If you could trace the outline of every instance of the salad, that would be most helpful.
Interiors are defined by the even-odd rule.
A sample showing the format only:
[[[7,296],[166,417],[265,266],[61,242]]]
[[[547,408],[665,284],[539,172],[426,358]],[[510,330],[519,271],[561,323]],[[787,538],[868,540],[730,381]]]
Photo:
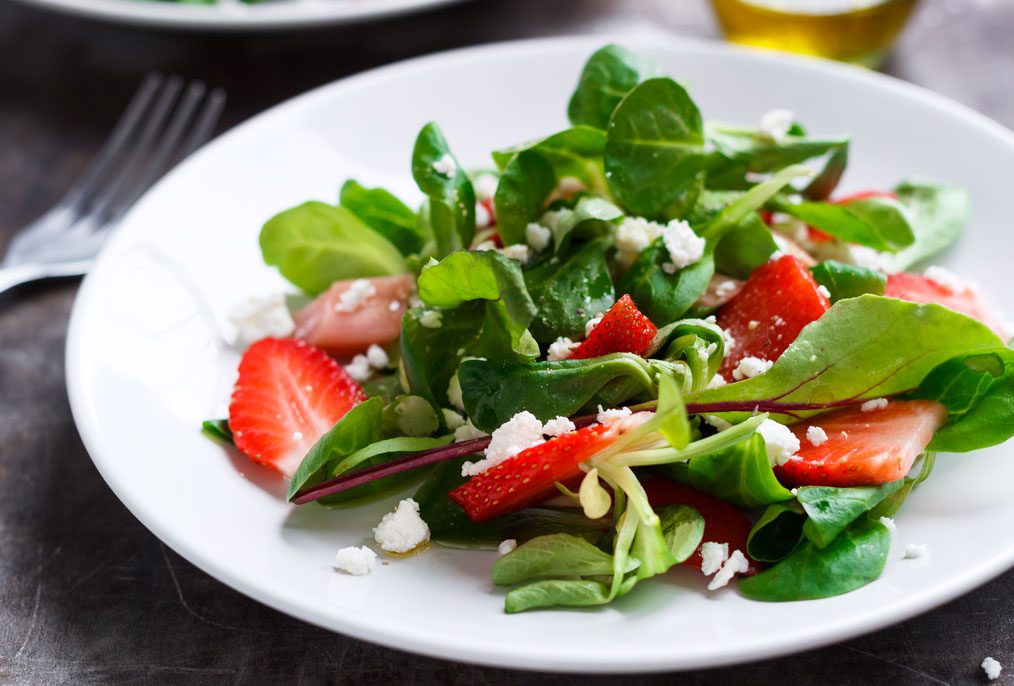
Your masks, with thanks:
[[[493,584],[506,587],[505,611],[604,605],[679,564],[701,570],[701,592],[716,591],[736,578],[741,595],[763,602],[814,599],[846,593],[874,581],[886,566],[898,510],[931,473],[937,452],[962,453],[1002,443],[1014,434],[1014,355],[1004,323],[973,285],[927,262],[957,240],[969,211],[966,192],[943,182],[903,181],[893,188],[848,194],[836,191],[848,160],[849,138],[811,134],[786,110],[770,111],[755,128],[706,121],[686,90],[645,57],[611,44],[590,56],[568,105],[569,129],[492,153],[491,169],[466,171],[434,122],[422,127],[411,155],[411,170],[424,199],[416,211],[387,190],[346,181],[336,204],[311,200],[267,220],[259,236],[263,257],[301,293],[250,302],[234,314],[244,351],[227,419],[205,422],[204,431],[288,478],[290,502],[346,508],[413,489],[372,531],[378,547],[394,555],[422,550],[427,543],[501,551],[491,570]],[[377,563],[373,546],[340,549],[335,566],[348,574],[367,574]],[[904,555],[917,558],[926,548],[912,541]]]

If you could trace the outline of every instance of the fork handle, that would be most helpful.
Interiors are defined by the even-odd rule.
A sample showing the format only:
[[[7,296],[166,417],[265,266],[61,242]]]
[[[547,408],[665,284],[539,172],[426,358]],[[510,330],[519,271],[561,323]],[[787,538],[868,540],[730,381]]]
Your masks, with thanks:
[[[0,267],[0,294],[17,286],[46,278],[74,276],[83,274],[88,265],[87,261],[54,265],[24,264],[18,264]]]

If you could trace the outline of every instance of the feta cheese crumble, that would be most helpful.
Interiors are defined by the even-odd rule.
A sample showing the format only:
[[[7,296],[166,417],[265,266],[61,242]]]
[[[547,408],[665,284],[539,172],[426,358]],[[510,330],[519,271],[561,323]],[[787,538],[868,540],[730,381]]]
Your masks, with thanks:
[[[542,430],[545,435],[555,437],[576,430],[576,426],[568,417],[558,416],[545,422]]]
[[[456,371],[448,383],[447,394],[448,399],[452,406],[459,410],[464,411],[462,391]]]
[[[735,294],[738,287],[737,281],[728,280],[721,283],[716,287],[715,294],[720,300],[726,300]]]
[[[357,547],[352,546],[342,548],[337,551],[334,565],[337,570],[355,576],[362,576],[371,573],[376,565],[377,555],[373,550],[365,546]]]
[[[394,511],[384,515],[377,527],[373,529],[376,541],[385,551],[399,553],[408,552],[430,539],[429,527],[419,514],[419,505],[415,500],[408,498],[400,501]]]
[[[685,220],[672,220],[661,231],[664,244],[670,256],[671,262],[676,268],[681,269],[695,263],[700,260],[704,253],[706,241],[697,235]]]
[[[454,429],[454,436],[455,442],[463,442],[485,437],[489,435],[474,426],[469,418],[463,425]]]
[[[806,435],[807,440],[814,446],[819,446],[828,441],[828,437],[824,429],[818,426],[811,426],[807,428]]]
[[[453,157],[448,153],[445,154],[432,164],[432,168],[438,173],[447,177],[453,176],[458,167]]]
[[[596,418],[599,423],[606,424],[623,418],[632,414],[632,411],[627,407],[608,409],[604,409],[600,404],[598,407],[598,413]]]
[[[619,252],[633,259],[660,236],[663,228],[661,224],[646,219],[642,217],[636,217],[626,216],[613,231],[615,246]]]
[[[726,352],[727,352],[735,348],[736,344],[736,340],[728,331],[723,329],[722,333],[724,341],[724,345]]]
[[[497,246],[495,242],[491,240],[486,240],[479,243],[472,248],[473,251],[485,252],[486,251],[492,251],[497,249]]]
[[[367,350],[366,357],[370,366],[376,369],[382,369],[388,366],[390,360],[388,355],[382,347],[376,344],[371,344]]]
[[[865,413],[881,410],[887,408],[889,404],[888,400],[884,398],[875,398],[877,399],[872,399],[865,402],[860,405],[860,410]]]
[[[700,552],[702,560],[701,570],[704,575],[710,576],[719,570],[729,557],[729,543],[709,542],[702,543]]]
[[[738,381],[743,379],[752,378],[769,370],[772,366],[774,362],[751,356],[747,356],[742,359],[732,373],[734,379]]]
[[[529,411],[521,411],[491,433],[491,440],[484,452],[484,459],[462,465],[462,476],[475,476],[527,449],[545,442],[543,423]]]
[[[442,313],[437,310],[424,310],[419,318],[419,322],[423,327],[430,328],[440,328],[442,325]]]
[[[476,229],[484,229],[490,226],[491,222],[491,216],[485,205],[481,203],[477,203],[475,206],[475,221]]]
[[[897,531],[897,526],[894,519],[884,516],[879,517],[879,522],[883,525],[890,531],[893,533]]]
[[[717,372],[709,381],[706,388],[717,388],[725,385],[728,383],[724,376]]]
[[[775,142],[780,142],[784,140],[792,126],[794,118],[794,114],[791,110],[785,109],[773,109],[764,114],[761,119],[759,128],[764,136]]]
[[[530,259],[530,249],[528,245],[522,244],[513,244],[500,249],[499,252],[510,259],[516,260],[525,265]]]
[[[365,381],[371,376],[372,370],[368,359],[366,355],[358,354],[353,357],[349,364],[345,365],[344,369],[354,381]]]
[[[465,418],[459,413],[447,408],[441,408],[441,412],[445,424],[450,431],[454,432],[459,428],[465,426],[466,422]]]
[[[830,300],[831,296],[830,291],[822,284],[817,287],[818,292],[826,298]]]
[[[267,337],[284,337],[290,335],[296,326],[286,305],[284,295],[277,294],[266,297],[251,299],[233,309],[228,318],[238,329],[238,344],[246,346]]]
[[[340,295],[339,299],[334,308],[338,312],[353,312],[357,310],[371,297],[376,294],[376,289],[371,282],[365,279],[357,279],[351,283],[347,289]]]
[[[707,588],[711,591],[717,590],[727,585],[734,576],[739,573],[745,573],[749,568],[749,562],[743,553],[738,550],[734,550],[730,555],[728,559],[722,566],[709,583]]]
[[[556,361],[568,359],[575,349],[580,346],[580,342],[575,342],[565,337],[560,337],[549,345],[547,359],[550,361]]]
[[[500,556],[506,555],[511,552],[517,548],[517,543],[516,539],[507,539],[498,544],[498,552]]]
[[[986,657],[981,664],[981,666],[989,680],[992,681],[998,679],[1001,673],[1002,669],[1001,663],[992,657]]]
[[[950,290],[955,293],[963,293],[969,291],[974,290],[974,286],[953,272],[941,266],[930,266],[922,273],[926,278],[943,287]]]
[[[476,199],[480,201],[492,199],[494,197],[498,184],[498,179],[495,175],[487,173],[483,173],[476,176],[472,181],[473,188],[475,193]]]
[[[904,559],[917,559],[925,556],[928,552],[928,546],[925,544],[909,544],[905,546],[904,555]]]
[[[586,338],[591,335],[591,333],[594,329],[602,320],[604,316],[604,313],[599,313],[594,317],[587,321],[585,327],[585,334]]]
[[[782,466],[800,449],[800,442],[788,427],[770,419],[765,419],[756,430],[764,439],[768,457],[772,465]]]
[[[545,250],[549,246],[552,236],[550,229],[536,222],[531,222],[526,226],[525,233],[526,241],[531,248],[538,252]]]

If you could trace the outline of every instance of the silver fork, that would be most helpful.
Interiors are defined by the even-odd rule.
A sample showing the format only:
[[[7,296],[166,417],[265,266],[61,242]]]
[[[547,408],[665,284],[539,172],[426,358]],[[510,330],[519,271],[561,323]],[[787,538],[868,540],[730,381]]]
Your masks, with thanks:
[[[218,88],[209,92],[203,83],[194,81],[185,86],[182,77],[149,74],[144,80],[101,149],[82,174],[54,207],[14,235],[0,264],[0,293],[21,284],[46,278],[76,276],[86,273],[113,226],[147,189],[178,162],[200,147],[211,137],[225,103],[225,93]]]

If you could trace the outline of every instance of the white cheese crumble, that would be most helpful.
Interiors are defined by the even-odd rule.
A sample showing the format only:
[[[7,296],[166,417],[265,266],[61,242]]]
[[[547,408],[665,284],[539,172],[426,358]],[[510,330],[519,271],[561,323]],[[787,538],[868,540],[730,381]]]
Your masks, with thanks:
[[[372,372],[369,360],[366,355],[358,354],[353,357],[349,364],[345,365],[344,369],[353,380],[358,381],[365,381],[371,376]]]
[[[543,429],[543,434],[550,436],[558,436],[576,430],[576,426],[568,417],[558,416],[545,422]]]
[[[490,226],[492,217],[483,203],[477,203],[475,206],[475,221],[476,229],[484,229]]]
[[[458,410],[464,411],[462,391],[458,377],[456,372],[450,379],[447,390],[447,396],[450,403]]]
[[[365,279],[357,279],[351,283],[347,289],[340,295],[339,299],[334,308],[338,312],[353,312],[357,310],[371,297],[376,294],[376,288],[371,282]]]
[[[723,329],[724,346],[726,351],[727,352],[735,348],[736,344],[736,340],[728,331]]]
[[[527,449],[545,442],[543,423],[529,411],[521,411],[491,433],[491,440],[484,452],[484,459],[473,462],[467,462],[462,465],[462,476],[475,476]]]
[[[545,250],[549,245],[551,240],[552,234],[550,229],[536,222],[531,222],[526,226],[525,233],[526,241],[531,248],[538,252]]]
[[[556,361],[568,359],[575,349],[580,346],[580,342],[575,342],[565,337],[558,337],[554,342],[549,345],[547,359],[550,361]]]
[[[441,412],[445,423],[448,429],[453,432],[466,425],[466,420],[462,415],[455,411],[447,408],[441,408]]]
[[[507,539],[498,544],[498,552],[500,556],[506,555],[511,552],[517,548],[517,543],[516,539]]]
[[[604,316],[602,312],[593,317],[586,322],[585,329],[585,334],[586,338],[591,335],[591,333],[598,325],[602,320]]]
[[[342,548],[337,551],[334,565],[337,570],[356,576],[363,576],[373,571],[376,565],[377,555],[373,550],[365,546],[357,547],[352,546]]]
[[[743,379],[752,378],[769,370],[772,366],[773,362],[752,356],[748,356],[741,359],[737,366],[732,373],[734,379],[738,381]]]
[[[370,366],[376,369],[382,369],[388,366],[390,360],[388,355],[382,347],[376,344],[371,344],[367,350],[366,357]]]
[[[469,418],[463,425],[454,429],[454,436],[455,442],[463,442],[485,437],[489,435],[474,426]]]
[[[800,449],[800,442],[788,427],[770,419],[765,419],[756,430],[764,439],[768,456],[772,465],[782,466]]]
[[[881,410],[887,408],[889,404],[888,400],[884,398],[876,398],[866,401],[860,405],[860,410],[865,413]]]
[[[432,164],[432,168],[437,172],[447,177],[452,177],[457,170],[457,165],[453,157],[448,153],[445,154]]]
[[[824,429],[818,426],[812,425],[807,428],[806,435],[807,440],[814,446],[819,446],[827,442],[828,437]]]
[[[724,376],[717,372],[709,381],[706,388],[717,388],[725,385],[728,383]]]
[[[676,273],[677,269],[676,265],[670,262],[662,263],[662,267],[663,272],[669,275],[672,275]]]
[[[1002,669],[1001,663],[992,657],[986,657],[981,664],[981,666],[987,677],[990,681],[998,679],[1001,673]]]
[[[738,287],[737,281],[727,280],[716,286],[715,295],[721,300],[725,300],[734,295]]]
[[[710,576],[719,570],[729,557],[729,547],[728,543],[709,542],[702,543],[700,551],[702,561],[701,570],[704,575]]]
[[[586,187],[582,181],[576,177],[572,176],[565,176],[560,178],[556,188],[556,192],[564,197],[568,197],[585,190]]]
[[[974,290],[974,286],[970,283],[951,271],[941,266],[930,266],[922,273],[926,278],[941,286],[950,290],[955,293],[962,293]]]
[[[396,312],[400,310],[402,306],[401,302],[396,300],[392,300],[387,307],[390,312]]]
[[[474,251],[478,251],[482,252],[496,250],[497,246],[495,242],[491,240],[485,240],[476,245],[471,249]]]
[[[830,300],[831,296],[830,291],[822,284],[818,286],[817,291],[826,298]]]
[[[738,573],[745,573],[749,568],[749,562],[743,553],[738,550],[734,550],[730,555],[728,559],[722,566],[709,583],[707,588],[711,591],[717,590],[727,585],[732,578]]]
[[[695,233],[688,223],[683,220],[671,220],[662,230],[663,242],[670,256],[672,264],[677,268],[682,269],[700,260],[704,253],[706,241]]]
[[[525,265],[530,259],[530,249],[528,245],[522,244],[513,244],[505,247],[499,250],[499,252],[510,259],[516,260]]]
[[[487,173],[483,173],[476,176],[472,181],[473,188],[476,198],[480,201],[492,199],[494,197],[498,184],[498,179],[495,175]]]
[[[430,328],[440,328],[442,325],[442,313],[437,310],[424,310],[419,318],[419,322],[423,327]]]
[[[928,551],[928,546],[925,544],[909,544],[905,546],[904,555],[904,559],[917,559],[925,556]]]
[[[607,424],[632,414],[632,411],[627,407],[608,409],[603,409],[601,405],[599,405],[596,419],[600,423]]]
[[[780,142],[784,140],[792,126],[794,118],[794,114],[791,110],[785,109],[774,109],[765,113],[761,118],[759,127],[763,135],[775,142]]]
[[[879,522],[883,525],[890,531],[893,533],[897,531],[897,526],[895,520],[891,518],[884,516],[879,517]]]
[[[385,551],[399,553],[408,552],[430,539],[429,527],[419,514],[419,505],[415,500],[408,498],[400,501],[394,511],[384,515],[377,527],[373,529],[376,541]]]
[[[882,261],[882,253],[866,246],[852,245],[848,247],[849,256],[852,263],[858,266],[873,269],[879,269]]]
[[[238,343],[245,346],[267,337],[284,337],[290,335],[296,326],[286,305],[284,295],[277,294],[266,297],[251,299],[233,309],[228,318],[238,329]]]

